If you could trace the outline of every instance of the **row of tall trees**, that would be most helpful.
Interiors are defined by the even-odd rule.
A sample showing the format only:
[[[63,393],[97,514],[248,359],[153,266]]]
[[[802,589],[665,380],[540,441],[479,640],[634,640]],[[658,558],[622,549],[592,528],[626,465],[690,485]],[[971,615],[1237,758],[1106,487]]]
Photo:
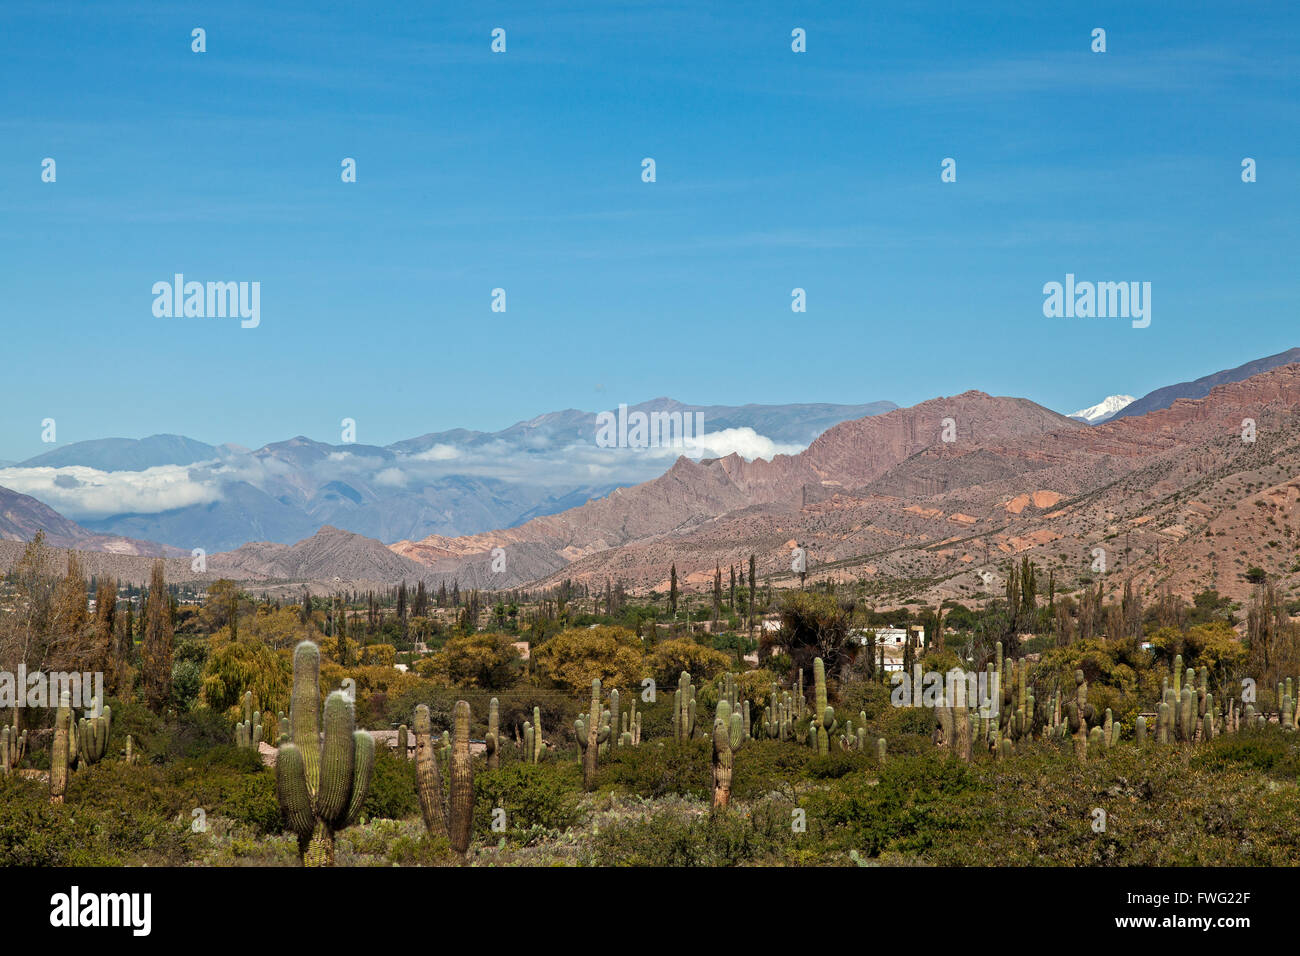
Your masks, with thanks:
[[[109,578],[96,578],[92,613],[87,579],[77,552],[68,551],[63,573],[57,572],[56,555],[38,532],[5,580],[3,609],[0,613],[0,666],[9,671],[83,673],[102,674],[106,694],[130,697],[138,688],[148,706],[159,712],[170,700],[174,630],[174,599],[166,585],[163,561],[154,562],[150,583],[142,595],[143,611],[138,617],[131,602],[119,602],[117,582]],[[15,707],[8,721],[16,728],[21,724],[21,707]]]

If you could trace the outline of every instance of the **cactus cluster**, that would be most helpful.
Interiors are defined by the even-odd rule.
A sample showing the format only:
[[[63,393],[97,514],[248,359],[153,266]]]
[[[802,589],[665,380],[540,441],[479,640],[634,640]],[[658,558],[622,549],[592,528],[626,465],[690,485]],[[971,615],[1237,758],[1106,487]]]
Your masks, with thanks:
[[[463,855],[467,852],[471,836],[474,795],[470,737],[471,712],[469,704],[463,700],[456,703],[453,713],[453,734],[442,733],[448,766],[448,787],[444,794],[437,756],[434,752],[430,712],[427,705],[418,705],[415,711],[413,724],[416,740],[416,780],[417,794],[427,831],[432,835],[447,837],[453,850]]]
[[[91,765],[100,761],[106,755],[111,729],[112,708],[104,705],[101,709],[100,700],[96,699],[87,715],[76,726],[75,743],[78,767]]]
[[[1189,667],[1184,670],[1182,655],[1176,655],[1172,672],[1163,682],[1162,697],[1157,713],[1156,740],[1162,744],[1171,742],[1192,743],[1198,739],[1208,741],[1225,729],[1236,728],[1235,701],[1231,701],[1226,720],[1220,720],[1213,695],[1209,688],[1207,668],[1202,667],[1199,672]],[[1253,721],[1253,707],[1247,706],[1247,725]],[[1284,702],[1279,684],[1279,702]]]
[[[773,739],[787,740],[793,739],[795,731],[796,709],[793,697],[790,692],[780,692],[778,686],[773,682],[768,705],[764,710],[761,725],[766,736]]]
[[[641,742],[641,714],[636,711],[637,698],[634,693],[630,699],[629,710],[622,715],[621,731],[618,741],[618,747],[639,747]]]
[[[236,745],[241,749],[250,749],[257,750],[262,738],[261,712],[253,709],[253,694],[249,691],[244,694],[241,704],[242,720],[236,723]]]
[[[375,753],[374,739],[369,733],[356,729],[353,702],[341,690],[330,693],[325,702],[322,734],[319,681],[320,651],[315,643],[306,640],[296,646],[293,661],[293,687],[289,720],[293,737],[279,746],[276,767],[277,789],[282,812],[289,829],[299,837],[299,851],[305,866],[333,866],[335,833],[357,821],[369,788]]]
[[[865,711],[860,711],[858,717],[858,723],[856,730],[853,719],[846,720],[845,733],[839,739],[842,750],[866,753],[869,743],[866,734],[866,716]]]
[[[1037,717],[1036,698],[1031,692],[1029,682],[1029,661],[1022,659],[1004,658],[1002,642],[998,641],[995,646],[995,666],[989,671],[998,673],[1000,705],[996,721],[1000,731],[997,740],[1009,739],[1012,743],[1032,737]]]
[[[726,672],[720,679],[718,689],[719,699],[726,699],[733,713],[737,713],[741,716],[744,735],[747,739],[752,737],[751,716],[751,709],[749,700],[743,697],[736,674]]]
[[[1075,672],[1076,691],[1074,699],[1067,702],[1065,707],[1066,725],[1074,740],[1076,755],[1082,759],[1086,757],[1090,741],[1089,722],[1095,720],[1095,708],[1088,701],[1088,683],[1081,668]]]
[[[11,772],[17,768],[27,748],[28,734],[25,729],[19,734],[16,729],[6,725],[0,732],[0,775],[8,776]]]
[[[542,729],[540,707],[534,705],[532,722],[525,721],[523,727],[523,753],[525,762],[536,764],[540,762],[546,750]]]

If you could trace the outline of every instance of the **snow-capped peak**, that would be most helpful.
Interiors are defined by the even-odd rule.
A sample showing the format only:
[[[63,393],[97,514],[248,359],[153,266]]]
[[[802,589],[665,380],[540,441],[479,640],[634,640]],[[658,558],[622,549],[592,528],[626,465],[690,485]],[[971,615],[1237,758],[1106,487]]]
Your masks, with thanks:
[[[1134,396],[1122,395],[1112,395],[1097,404],[1072,413],[1068,417],[1084,421],[1090,424],[1097,424],[1111,417],[1135,400]]]

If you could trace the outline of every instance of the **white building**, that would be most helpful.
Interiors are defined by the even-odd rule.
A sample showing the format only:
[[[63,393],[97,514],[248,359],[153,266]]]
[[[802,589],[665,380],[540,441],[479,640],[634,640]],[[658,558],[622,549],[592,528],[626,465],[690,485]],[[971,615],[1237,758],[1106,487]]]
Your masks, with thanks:
[[[894,647],[905,647],[907,638],[908,629],[890,626],[874,629],[875,637],[877,646]],[[850,640],[860,645],[867,645],[872,629],[852,629],[850,633]],[[917,636],[917,647],[923,647],[925,643],[925,632],[923,626],[915,625],[910,628]]]

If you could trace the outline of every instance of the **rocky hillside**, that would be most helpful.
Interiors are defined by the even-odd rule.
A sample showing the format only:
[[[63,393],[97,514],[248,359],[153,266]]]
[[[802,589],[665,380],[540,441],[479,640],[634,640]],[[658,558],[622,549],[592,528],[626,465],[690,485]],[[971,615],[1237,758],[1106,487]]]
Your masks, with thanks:
[[[1150,412],[1170,407],[1177,399],[1197,399],[1205,397],[1216,386],[1238,382],[1283,365],[1300,362],[1300,348],[1294,348],[1284,352],[1252,361],[1235,368],[1219,371],[1192,381],[1179,383],[1159,388],[1130,403],[1116,413],[1113,418],[1139,417]]]
[[[726,516],[756,508],[778,513],[799,511],[813,503],[880,478],[927,448],[953,449],[1040,435],[1056,430],[1087,430],[1085,426],[1024,399],[993,397],[974,390],[949,398],[934,399],[906,409],[839,424],[822,435],[800,454],[747,461],[736,455],[697,462],[682,458],[663,476],[560,514],[540,518],[515,528],[459,538],[435,537],[392,545],[393,551],[422,563],[440,576],[461,576],[489,564],[492,548],[505,548],[507,570],[498,586],[511,586],[566,569],[571,562],[652,541],[663,543],[698,534],[707,537]],[[973,480],[958,469],[948,468],[941,474],[918,476],[920,486],[941,491]],[[636,583],[658,574],[648,569],[635,575]]]
[[[31,540],[39,530],[44,532],[48,544],[55,547],[107,552],[115,554],[161,556],[165,554],[178,555],[184,552],[152,542],[114,535],[97,534],[70,520],[36,499],[0,486],[0,541],[23,542]]]
[[[1059,586],[1072,590],[1095,563],[1095,548],[1102,548],[1116,584],[1130,573],[1148,593],[1165,583],[1186,595],[1208,586],[1241,598],[1250,590],[1242,575],[1254,563],[1281,577],[1286,588],[1299,584],[1295,559],[1300,513],[1294,508],[1300,487],[1300,366],[1291,365],[1215,389],[1202,400],[1178,400],[1168,409],[1092,427],[1073,427],[1034,436],[932,444],[860,486],[845,485],[814,501],[757,505],[728,514],[690,531],[670,533],[581,559],[563,570],[563,576],[601,582],[606,576],[644,587],[663,589],[671,562],[687,581],[707,585],[715,565],[744,564],[754,552],[763,576],[790,581],[789,551],[796,541],[808,550],[812,574],[898,582],[898,597],[972,598],[986,592],[1007,559],[1027,552],[1041,566],[1055,568]],[[1256,422],[1255,441],[1242,441],[1244,419]]]

